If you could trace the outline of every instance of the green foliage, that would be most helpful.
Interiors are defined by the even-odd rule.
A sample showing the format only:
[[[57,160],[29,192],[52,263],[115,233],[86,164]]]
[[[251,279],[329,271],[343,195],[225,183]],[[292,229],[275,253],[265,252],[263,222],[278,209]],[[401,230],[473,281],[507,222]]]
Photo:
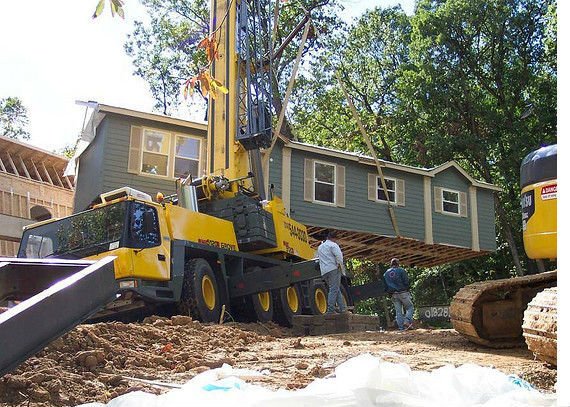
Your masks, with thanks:
[[[135,29],[126,42],[125,49],[128,55],[132,57],[136,75],[141,77],[147,82],[156,101],[155,109],[161,110],[165,114],[170,114],[173,107],[182,104],[181,87],[185,80],[199,73],[200,68],[207,64],[204,51],[197,48],[198,43],[209,34],[209,0],[141,0],[150,17],[149,22],[135,22]],[[293,29],[302,19],[306,9],[311,13],[311,21],[321,33],[333,32],[340,23],[337,14],[339,7],[335,0],[303,0],[281,4],[279,23],[276,35],[274,48],[278,48]],[[281,55],[273,59],[272,84],[274,93],[273,106],[275,112],[280,112],[282,105],[282,97],[287,86],[302,34],[297,34]],[[304,53],[306,59],[312,51],[322,49],[322,41],[312,29],[305,45]],[[205,101],[197,101],[194,109],[205,109]],[[290,132],[288,124],[285,122],[284,133]],[[227,87],[232,84],[223,84]]]
[[[30,134],[28,130],[29,120],[27,114],[27,110],[20,99],[16,97],[8,97],[0,99],[0,135],[13,139],[20,139],[27,140],[30,138]]]
[[[76,151],[77,147],[77,143],[76,143],[72,145],[70,144],[66,145],[60,149],[54,152],[57,154],[59,154],[69,159],[71,159],[74,155]]]
[[[497,252],[490,256],[430,269],[410,269],[414,295],[419,305],[447,304],[459,288],[474,281],[511,277],[522,271],[536,272],[536,265],[524,257],[519,198],[519,167],[524,156],[541,145],[556,143],[556,2],[551,0],[422,0],[417,3],[415,16],[407,17],[397,8],[372,10],[354,24],[328,39],[327,47],[314,62],[310,71],[304,73],[294,104],[293,124],[301,140],[327,147],[367,153],[334,75],[334,70],[339,70],[380,157],[409,165],[432,167],[454,159],[477,179],[500,186],[503,190],[496,198]]]
[[[411,63],[398,80],[398,91],[402,100],[398,114],[402,150],[407,152],[407,160],[429,166],[455,159],[475,177],[503,188],[496,202],[500,240],[509,244],[516,265],[519,260],[516,252],[523,253],[522,246],[518,182],[520,164],[524,156],[541,145],[556,143],[556,67],[549,64],[546,52],[548,13],[553,2],[538,0],[519,0],[471,1],[464,0],[432,1],[418,2],[416,14],[413,19],[410,49]]]
[[[156,102],[154,108],[165,114],[170,114],[173,107],[182,103],[181,87],[184,81],[193,74],[198,72],[199,67],[206,65],[206,57],[204,51],[197,51],[197,44],[208,34],[209,26],[209,13],[206,0],[173,1],[149,0],[140,0],[148,12],[150,19],[148,23],[134,21],[135,29],[128,37],[125,47],[126,54],[133,58],[134,73],[146,81]],[[203,103],[196,102],[195,110],[204,109]]]
[[[369,153],[363,140],[358,131],[335,75],[335,71],[339,72],[359,112],[364,125],[378,150],[380,158],[393,159],[393,154],[390,139],[397,136],[393,134],[392,117],[398,105],[398,97],[396,91],[396,83],[400,69],[408,63],[408,47],[411,27],[409,19],[401,9],[397,8],[376,9],[365,14],[352,27],[345,27],[327,40],[327,47],[312,64],[313,69],[301,78],[294,103],[295,125],[299,138],[304,141],[338,149]]]
[[[121,0],[109,0],[109,6],[113,17],[117,15],[124,19],[124,2]],[[105,4],[105,0],[99,0],[93,15],[92,16],[94,19],[100,16],[104,10]]]

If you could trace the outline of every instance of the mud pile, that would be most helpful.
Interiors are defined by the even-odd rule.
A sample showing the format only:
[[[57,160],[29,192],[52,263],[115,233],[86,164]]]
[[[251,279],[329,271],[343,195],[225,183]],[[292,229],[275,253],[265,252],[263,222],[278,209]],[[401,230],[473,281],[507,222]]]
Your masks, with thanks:
[[[161,392],[160,388],[126,379],[130,377],[183,383],[197,374],[211,368],[219,367],[226,363],[233,365],[240,352],[248,351],[254,343],[273,341],[275,337],[254,332],[262,330],[280,336],[280,328],[275,325],[240,324],[206,325],[183,316],[168,318],[150,317],[140,324],[125,324],[117,322],[82,325],[55,341],[37,355],[29,359],[16,370],[0,379],[0,403],[7,405],[26,405],[30,402],[36,405],[57,406],[81,404],[86,401],[105,401],[127,392],[143,389],[150,392]]]

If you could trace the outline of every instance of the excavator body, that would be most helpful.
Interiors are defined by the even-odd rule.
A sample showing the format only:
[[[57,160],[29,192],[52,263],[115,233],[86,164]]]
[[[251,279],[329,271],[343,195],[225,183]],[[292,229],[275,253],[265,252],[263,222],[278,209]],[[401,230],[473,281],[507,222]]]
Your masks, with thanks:
[[[537,357],[556,366],[557,309],[556,300],[557,270],[507,279],[478,282],[468,285],[459,290],[451,303],[450,314],[454,328],[472,342],[495,348],[501,348],[519,346],[526,344]],[[521,199],[523,238],[526,253],[531,260],[555,259],[557,255],[557,182],[556,175],[557,145],[551,145],[534,151],[526,156],[521,165]]]

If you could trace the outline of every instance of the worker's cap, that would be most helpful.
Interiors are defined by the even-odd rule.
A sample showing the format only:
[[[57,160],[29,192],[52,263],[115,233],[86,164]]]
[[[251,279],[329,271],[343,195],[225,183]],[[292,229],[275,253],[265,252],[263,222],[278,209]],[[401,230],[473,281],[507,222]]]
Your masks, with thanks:
[[[392,258],[390,262],[391,266],[398,266],[399,264],[399,260],[396,258]]]
[[[326,237],[329,238],[335,238],[336,236],[337,235],[335,230],[331,229],[329,229],[326,234]]]

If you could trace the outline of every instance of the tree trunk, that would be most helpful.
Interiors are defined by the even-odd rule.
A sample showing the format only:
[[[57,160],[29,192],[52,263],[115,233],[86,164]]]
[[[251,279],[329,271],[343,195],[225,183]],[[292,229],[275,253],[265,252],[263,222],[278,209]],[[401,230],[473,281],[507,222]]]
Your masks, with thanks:
[[[518,251],[512,232],[512,230],[507,218],[506,214],[503,208],[500,203],[497,195],[495,195],[495,205],[497,209],[499,220],[501,225],[511,252],[511,253],[518,277],[524,275],[522,268]]]

